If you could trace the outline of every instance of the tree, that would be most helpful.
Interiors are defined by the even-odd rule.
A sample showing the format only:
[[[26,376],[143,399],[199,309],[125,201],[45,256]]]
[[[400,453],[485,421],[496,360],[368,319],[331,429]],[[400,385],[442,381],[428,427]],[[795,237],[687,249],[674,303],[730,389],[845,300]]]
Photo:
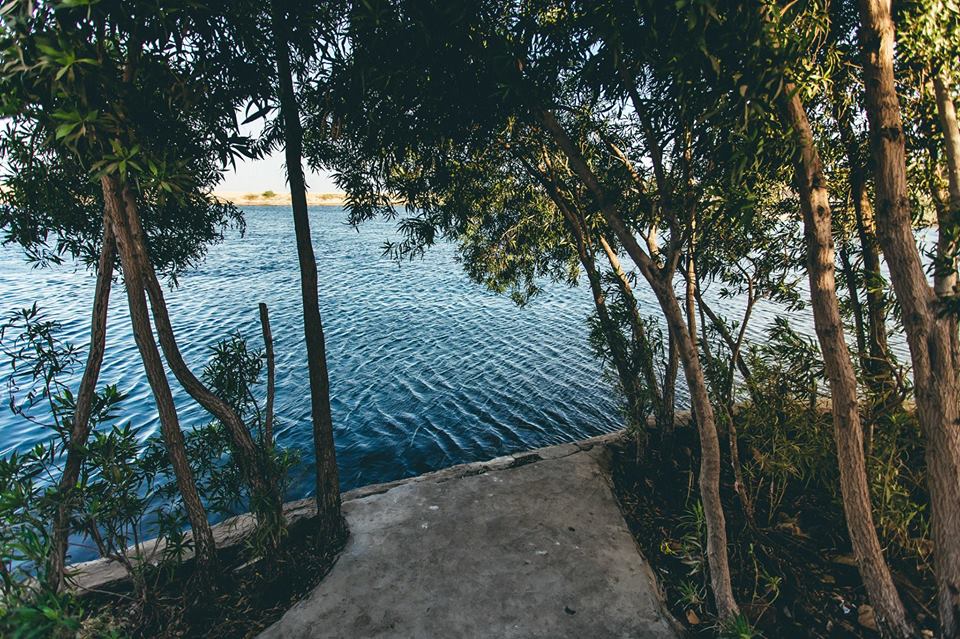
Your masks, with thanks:
[[[41,246],[51,230],[76,252],[87,252],[93,236],[89,202],[103,202],[105,239],[115,235],[138,347],[160,412],[162,429],[196,541],[198,562],[209,567],[215,562],[212,535],[192,478],[172,398],[150,323],[150,308],[169,367],[192,396],[220,419],[230,432],[253,496],[253,506],[268,518],[279,511],[280,497],[261,479],[260,458],[247,429],[233,410],[199,382],[186,366],[176,346],[157,272],[175,273],[203,255],[205,245],[221,236],[223,224],[240,216],[234,208],[214,201],[208,190],[219,177],[222,164],[238,153],[250,153],[248,142],[235,133],[237,102],[250,92],[247,68],[231,63],[234,45],[220,37],[228,22],[216,12],[196,11],[192,4],[172,2],[158,15],[153,5],[77,7],[69,4],[14,2],[5,6],[3,105],[11,120],[5,135],[6,158],[22,175],[14,178],[7,209],[16,240],[29,247]],[[68,211],[80,213],[80,219],[50,217],[23,198],[32,188],[15,188],[37,182],[51,190],[51,166],[71,176],[96,176],[101,190],[94,192],[91,181],[68,195],[75,197]],[[77,441],[70,446],[81,451],[85,442]],[[91,362],[95,362],[98,341],[94,342]],[[66,549],[60,539],[54,552]],[[235,31],[237,41],[246,35]]]
[[[942,630],[945,637],[960,637],[960,538],[954,533],[960,526],[960,433],[956,426],[960,417],[960,383],[958,379],[956,322],[941,310],[939,293],[928,284],[912,231],[911,201],[908,192],[905,138],[894,71],[895,30],[890,2],[886,0],[860,0],[859,5],[861,23],[860,27],[866,112],[870,127],[870,137],[875,166],[878,232],[897,299],[903,310],[902,316],[912,361],[918,415],[926,441],[927,476],[931,502],[931,522],[939,596],[938,602]],[[938,269],[948,256],[939,255]]]
[[[698,353],[673,287],[673,275],[689,239],[685,231],[690,212],[698,206],[696,182],[691,179],[664,186],[658,210],[653,208],[645,186],[630,176],[636,161],[610,163],[614,130],[594,100],[614,101],[598,92],[589,74],[591,51],[609,42],[579,21],[581,6],[571,10],[534,4],[514,8],[486,2],[469,8],[380,2],[356,9],[351,16],[352,62],[336,81],[341,82],[342,110],[337,110],[352,138],[343,144],[340,181],[357,220],[389,209],[394,197],[417,209],[434,201],[429,182],[432,174],[443,175],[446,157],[462,149],[481,149],[513,122],[535,131],[552,156],[560,157],[604,223],[603,235],[614,240],[628,254],[657,297],[691,392],[701,444],[700,488],[708,524],[708,554],[713,591],[721,618],[737,614],[730,578],[724,517],[719,495],[720,453],[715,419]],[[605,47],[603,88],[616,84],[618,97],[624,95],[623,80],[611,64],[616,46]],[[657,246],[656,233],[667,233],[669,238],[662,250]],[[643,234],[650,253],[638,243],[636,232]],[[692,116],[675,121],[681,127],[692,122]],[[672,149],[679,155],[682,159],[683,144]],[[680,190],[685,197],[669,198]],[[436,34],[424,40],[419,33]]]
[[[317,264],[313,249],[306,195],[306,187],[303,170],[303,135],[290,55],[291,44],[290,29],[298,13],[281,0],[272,0],[270,7],[276,75],[276,92],[280,123],[282,127],[287,175],[291,195],[299,264],[311,401],[311,411],[316,461],[316,498],[318,522],[323,536],[331,540],[339,539],[344,534],[345,524],[340,508],[341,504],[338,472],[337,468],[325,343],[318,297]],[[310,24],[308,17],[303,23]]]

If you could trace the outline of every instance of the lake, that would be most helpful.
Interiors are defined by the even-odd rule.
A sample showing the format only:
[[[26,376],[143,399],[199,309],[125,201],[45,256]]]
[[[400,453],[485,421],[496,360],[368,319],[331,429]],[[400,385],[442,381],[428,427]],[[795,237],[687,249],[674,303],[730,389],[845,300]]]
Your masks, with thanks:
[[[609,384],[588,346],[586,321],[593,305],[587,289],[554,284],[524,308],[469,281],[456,261],[453,246],[445,243],[429,251],[424,259],[398,264],[382,256],[382,242],[395,236],[395,222],[371,221],[356,230],[347,224],[345,211],[336,207],[314,207],[310,212],[319,271],[320,301],[326,336],[338,459],[343,489],[410,476],[451,465],[601,434],[623,426]],[[277,440],[304,451],[304,464],[298,469],[289,498],[309,495],[313,486],[309,391],[302,329],[297,259],[291,213],[286,207],[246,207],[246,236],[230,233],[199,268],[181,276],[178,288],[167,293],[172,321],[187,362],[199,373],[212,345],[237,330],[259,348],[261,342],[257,303],[266,302],[270,310],[277,361]],[[87,270],[66,265],[34,270],[15,247],[0,248],[0,311],[4,314],[37,301],[48,317],[63,322],[62,337],[78,345],[86,345],[94,278]],[[127,394],[123,418],[150,435],[159,428],[156,413],[133,338],[122,287],[116,286],[111,301],[107,350],[101,383],[116,383]],[[49,432],[14,415],[5,406],[0,415],[0,451],[30,447]],[[172,382],[184,427],[202,423],[210,417]]]

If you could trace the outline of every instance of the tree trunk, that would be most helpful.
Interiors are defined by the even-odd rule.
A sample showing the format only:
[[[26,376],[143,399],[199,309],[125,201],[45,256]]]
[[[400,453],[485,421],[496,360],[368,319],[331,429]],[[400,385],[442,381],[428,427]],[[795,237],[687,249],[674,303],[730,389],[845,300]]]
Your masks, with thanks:
[[[700,488],[707,528],[707,558],[713,592],[719,617],[725,619],[738,614],[738,608],[733,594],[728,557],[724,514],[719,492],[720,470],[720,452],[715,420],[697,350],[684,322],[683,313],[669,278],[661,276],[658,268],[644,251],[615,209],[608,204],[602,187],[579,150],[550,111],[541,111],[536,114],[540,122],[569,160],[574,171],[599,202],[603,216],[654,291],[677,346],[678,358],[683,367],[695,413],[701,447]]]
[[[265,409],[264,432],[264,442],[267,447],[273,447],[273,418],[275,394],[275,360],[272,333],[269,320],[268,309],[266,303],[259,303],[259,309],[267,367],[267,392]]]
[[[851,311],[854,322],[855,339],[859,355],[865,372],[868,371],[869,359],[867,352],[867,344],[868,338],[864,321],[863,306],[859,297],[859,292],[856,285],[856,273],[850,258],[849,251],[842,241],[837,251],[843,276],[850,302]]]
[[[706,384],[696,348],[684,324],[682,311],[670,282],[657,279],[650,282],[676,341],[679,362],[682,366],[690,393],[700,440],[701,456],[699,483],[707,527],[707,557],[710,570],[711,581],[719,617],[724,619],[737,614],[738,610],[733,593],[727,553],[727,539],[725,527],[725,518],[719,492],[721,464],[719,441],[713,409],[710,403]]]
[[[144,274],[140,266],[143,262],[144,248],[134,241],[126,218],[125,209],[118,192],[121,188],[115,178],[103,176],[101,181],[106,207],[115,233],[120,256],[134,336],[144,365],[144,369],[156,402],[163,439],[192,530],[196,556],[198,578],[205,581],[212,576],[216,563],[216,550],[212,532],[197,489],[186,452],[184,439],[158,347],[153,335],[144,288]]]
[[[625,395],[629,406],[628,413],[631,419],[642,427],[645,423],[645,416],[639,413],[641,407],[637,387],[637,380],[631,369],[624,338],[611,319],[608,311],[600,274],[597,269],[594,252],[588,238],[581,218],[566,201],[552,183],[538,172],[534,177],[540,178],[551,198],[563,215],[568,229],[575,241],[578,256],[587,276],[598,317]]]
[[[860,351],[865,362],[864,371],[868,385],[877,397],[882,398],[890,394],[895,387],[893,365],[890,360],[886,324],[886,313],[883,290],[885,284],[880,265],[880,256],[874,218],[874,212],[867,187],[867,170],[861,157],[861,149],[851,122],[850,109],[844,109],[841,103],[842,97],[837,89],[833,101],[834,115],[848,159],[850,191],[861,248],[868,334],[866,352]],[[835,79],[834,86],[839,87],[840,79]]]
[[[835,281],[835,259],[832,235],[832,217],[826,182],[820,157],[816,149],[806,113],[793,85],[788,82],[778,101],[784,126],[795,134],[797,145],[795,156],[795,183],[799,193],[807,248],[807,264],[815,327],[830,385],[832,412],[839,465],[841,492],[848,529],[861,576],[877,616],[877,620],[883,634],[893,637],[911,637],[913,632],[885,561],[873,521],[858,402],[856,376],[845,340]]]
[[[664,398],[660,389],[653,361],[654,351],[644,327],[635,296],[632,287],[615,251],[602,234],[599,238],[601,246],[616,277],[618,286],[627,304],[631,319],[632,337],[634,353],[639,352],[644,355],[640,364],[651,397],[654,403],[655,415],[659,426],[659,421],[664,411]]]
[[[691,245],[686,257],[685,294],[685,299],[688,331],[695,347],[697,347],[697,331],[696,310],[697,280],[695,266],[695,260],[693,256],[694,249],[691,237]]]
[[[281,117],[283,125],[286,165],[290,189],[299,262],[305,334],[311,396],[311,407],[316,463],[316,496],[318,521],[322,534],[330,539],[339,538],[346,529],[341,512],[341,502],[329,392],[329,383],[323,329],[319,307],[317,267],[312,244],[302,163],[302,132],[294,90],[287,39],[285,33],[286,21],[280,0],[272,0],[271,4]]]
[[[282,507],[281,496],[263,472],[260,455],[247,427],[233,408],[210,390],[194,375],[184,360],[177,344],[161,285],[150,260],[139,212],[139,206],[133,193],[129,188],[124,188],[123,195],[128,230],[133,243],[140,248],[136,254],[153,315],[153,319],[163,354],[176,379],[188,394],[226,427],[231,439],[231,443],[251,490],[251,509],[264,520],[280,521],[277,517]]]
[[[877,396],[877,392],[883,389],[874,386],[877,382],[876,377],[871,373],[873,361],[867,350],[868,335],[866,333],[862,305],[859,298],[859,292],[856,285],[855,272],[850,260],[848,252],[842,244],[838,251],[841,267],[847,287],[854,319],[854,328],[856,335],[857,350],[866,381],[875,391],[872,398],[876,404],[883,404],[883,395]],[[873,432],[873,422],[876,412],[872,407],[868,418],[862,421],[862,425],[865,455],[869,456],[872,452]]]
[[[116,249],[112,224],[107,211],[104,211],[102,244],[97,267],[97,277],[92,308],[90,342],[85,368],[76,395],[73,421],[64,469],[58,484],[59,502],[52,538],[48,579],[51,587],[59,592],[65,585],[66,558],[69,536],[69,524],[74,505],[72,493],[80,476],[83,459],[83,452],[91,431],[90,418],[106,344],[106,328]]]
[[[668,441],[671,436],[675,425],[675,404],[676,382],[679,367],[678,352],[674,338],[668,329],[667,336],[668,342],[666,367],[664,372],[663,389],[663,414],[657,417]]]
[[[606,305],[600,274],[597,270],[596,263],[592,252],[587,249],[585,240],[580,233],[574,232],[577,238],[578,252],[589,281],[593,298],[600,322],[602,327],[629,406],[629,415],[642,429],[645,425],[645,416],[640,411],[642,407],[636,390],[637,380],[632,371],[626,349],[625,339],[610,317]]]
[[[918,418],[926,439],[927,478],[931,502],[931,524],[942,633],[947,638],[960,637],[960,523],[960,413],[958,380],[953,350],[956,344],[954,319],[939,316],[937,297],[926,278],[911,226],[910,200],[907,186],[905,141],[893,70],[894,28],[889,0],[860,0],[861,40],[867,113],[876,168],[877,218],[879,235],[897,297],[902,309],[902,319],[911,354]]]
[[[938,256],[942,263],[935,273],[935,292],[941,296],[954,296],[958,294],[957,281],[956,260],[954,256],[957,250],[956,242],[951,238],[960,220],[960,130],[958,124],[956,111],[946,73],[942,72],[934,76],[933,82],[935,90],[938,115],[944,140],[944,154],[946,159],[949,196],[949,209],[938,220]]]

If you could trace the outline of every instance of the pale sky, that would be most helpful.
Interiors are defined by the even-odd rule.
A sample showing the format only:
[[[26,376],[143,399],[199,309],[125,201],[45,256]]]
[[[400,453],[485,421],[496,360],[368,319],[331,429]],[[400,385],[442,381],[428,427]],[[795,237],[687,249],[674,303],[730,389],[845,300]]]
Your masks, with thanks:
[[[281,193],[288,189],[284,167],[283,150],[280,149],[264,159],[256,161],[248,160],[242,162],[238,161],[236,170],[227,172],[223,181],[216,190],[220,192],[253,193],[261,193],[268,190]],[[306,178],[309,193],[331,193],[339,191],[333,182],[329,174],[322,174],[310,173],[308,168]]]

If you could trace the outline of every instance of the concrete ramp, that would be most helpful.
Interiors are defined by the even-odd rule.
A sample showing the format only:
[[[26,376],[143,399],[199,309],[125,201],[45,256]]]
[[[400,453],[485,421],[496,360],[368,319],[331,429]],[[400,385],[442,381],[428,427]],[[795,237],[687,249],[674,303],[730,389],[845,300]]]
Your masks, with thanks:
[[[265,639],[458,638],[677,638],[663,610],[649,566],[639,553],[614,500],[605,471],[604,447],[591,441],[552,447],[478,464],[468,464],[402,482],[351,492],[343,504],[351,535],[341,557],[320,585],[259,637]]]

